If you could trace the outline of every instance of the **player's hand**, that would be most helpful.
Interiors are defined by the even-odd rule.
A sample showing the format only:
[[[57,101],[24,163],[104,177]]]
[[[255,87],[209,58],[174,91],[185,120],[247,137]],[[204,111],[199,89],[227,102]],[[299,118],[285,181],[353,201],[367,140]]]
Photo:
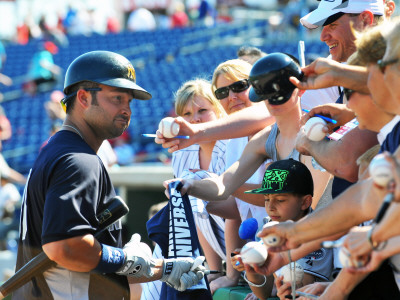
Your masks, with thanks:
[[[205,271],[205,267],[201,265],[194,266],[195,262],[199,261],[198,259],[194,260],[188,257],[189,258],[164,259],[163,274],[160,280],[179,291],[184,291],[192,286],[197,284],[204,277]],[[201,257],[202,261],[204,261],[204,257]]]
[[[290,77],[290,81],[297,87],[301,89],[318,89],[336,86],[336,78],[340,71],[341,65],[333,60],[324,58],[319,58],[313,62],[309,65],[301,69],[305,76],[301,82],[295,77]]]
[[[245,270],[244,265],[242,261],[241,257],[239,253],[240,253],[240,249],[235,249],[235,250],[232,254],[234,253],[235,255],[230,258],[231,259],[231,263],[234,269],[240,272],[244,271]],[[249,272],[251,272],[250,270]]]
[[[273,234],[280,238],[280,245],[273,247],[268,247],[268,253],[273,252],[280,252],[299,247],[301,245],[299,241],[298,242],[296,238],[295,227],[295,223],[292,221],[288,221],[284,222],[280,222],[279,224],[273,225],[268,224],[268,223],[264,225],[262,230],[256,235],[261,238],[268,236],[269,234]]]
[[[123,266],[116,273],[120,275],[135,277],[145,277],[149,278],[153,276],[154,272],[152,268],[156,265],[155,264],[152,258],[152,253],[150,248],[147,244],[140,242],[141,236],[137,233],[132,235],[131,239],[123,248],[125,255],[125,262]]]
[[[185,195],[189,190],[192,185],[194,180],[189,178],[184,179],[182,178],[177,178],[173,179],[167,180],[163,182],[163,186],[165,187],[165,194],[168,199],[170,198],[169,190],[168,185],[173,182],[178,181],[180,181],[182,185],[179,191],[180,191],[181,195]]]
[[[329,104],[320,105],[315,107],[311,109],[309,113],[304,114],[301,119],[301,124],[304,125],[309,119],[317,114],[322,115],[328,117],[337,121],[336,125],[328,121],[326,127],[322,130],[326,133],[332,133],[334,128],[341,126],[352,120],[355,116],[354,112],[347,108],[346,104],[329,103]]]
[[[156,133],[158,135],[155,139],[155,143],[161,144],[163,148],[168,148],[168,153],[172,153],[178,150],[183,149],[197,142],[196,138],[198,133],[201,129],[199,124],[192,124],[188,122],[181,117],[175,118],[175,123],[179,124],[180,128],[178,135],[186,135],[190,137],[189,139],[185,139],[167,138],[164,137],[158,129]]]

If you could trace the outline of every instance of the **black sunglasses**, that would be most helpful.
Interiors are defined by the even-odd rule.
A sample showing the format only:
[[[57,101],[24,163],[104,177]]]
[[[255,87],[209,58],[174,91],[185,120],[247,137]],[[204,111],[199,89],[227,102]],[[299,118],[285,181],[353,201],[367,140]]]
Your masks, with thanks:
[[[229,94],[229,90],[231,90],[235,93],[239,93],[244,91],[248,89],[250,85],[247,79],[243,79],[243,80],[238,81],[228,86],[222,87],[217,89],[214,93],[216,98],[219,100],[225,99]]]
[[[353,94],[355,91],[351,89],[345,88],[344,87],[343,92],[347,100],[350,100],[350,98]]]
[[[393,64],[397,63],[399,60],[399,58],[396,58],[392,59],[385,61],[382,59],[379,60],[378,59],[377,64],[381,72],[384,74],[387,66]]]

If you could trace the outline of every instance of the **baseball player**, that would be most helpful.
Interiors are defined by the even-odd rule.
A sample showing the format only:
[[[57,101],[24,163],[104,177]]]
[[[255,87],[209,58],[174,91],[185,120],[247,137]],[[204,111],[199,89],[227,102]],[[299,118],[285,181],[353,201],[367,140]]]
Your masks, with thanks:
[[[16,271],[43,250],[51,260],[57,263],[56,267],[39,274],[13,294],[13,299],[129,299],[129,282],[141,282],[159,279],[179,290],[183,290],[197,283],[203,276],[203,266],[190,271],[194,260],[190,258],[155,260],[151,259],[151,252],[146,244],[140,242],[140,235],[134,235],[129,243],[121,249],[121,221],[114,224],[97,238],[93,237],[99,229],[99,221],[96,217],[116,194],[105,167],[96,153],[103,141],[120,136],[129,125],[131,114],[130,103],[132,99],[147,100],[152,97],[148,92],[136,84],[135,70],[126,58],[116,53],[105,51],[94,51],[83,54],[73,61],[66,72],[64,88],[65,98],[61,101],[65,107],[67,115],[60,131],[54,135],[40,153],[31,171],[24,191]]]

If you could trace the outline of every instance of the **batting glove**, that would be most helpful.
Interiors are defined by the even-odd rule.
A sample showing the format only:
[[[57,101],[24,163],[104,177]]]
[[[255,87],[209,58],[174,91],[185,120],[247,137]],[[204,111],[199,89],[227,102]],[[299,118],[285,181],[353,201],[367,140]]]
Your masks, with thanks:
[[[125,255],[125,262],[123,266],[116,273],[120,275],[135,277],[142,277],[144,276],[148,278],[152,277],[154,274],[153,268],[155,264],[152,258],[152,255],[150,247],[147,244],[140,242],[141,238],[140,234],[134,234],[131,239],[123,248]]]
[[[184,291],[189,288],[199,283],[199,282],[204,276],[205,267],[201,265],[195,265],[195,261],[191,258],[177,258],[175,259],[164,259],[163,274],[161,281],[165,282],[169,286],[174,288],[179,291]],[[204,261],[204,257],[202,257],[202,261]]]

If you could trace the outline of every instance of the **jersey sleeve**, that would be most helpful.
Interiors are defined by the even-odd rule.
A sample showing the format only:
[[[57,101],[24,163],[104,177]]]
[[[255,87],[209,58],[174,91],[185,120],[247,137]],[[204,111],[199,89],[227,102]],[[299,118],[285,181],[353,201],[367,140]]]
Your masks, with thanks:
[[[80,153],[79,155],[70,154],[64,159],[60,159],[57,165],[49,176],[49,184],[46,196],[44,209],[42,235],[42,243],[44,244],[89,233],[93,233],[96,229],[96,211],[99,204],[100,192],[102,188],[102,165],[96,155],[84,154]]]

